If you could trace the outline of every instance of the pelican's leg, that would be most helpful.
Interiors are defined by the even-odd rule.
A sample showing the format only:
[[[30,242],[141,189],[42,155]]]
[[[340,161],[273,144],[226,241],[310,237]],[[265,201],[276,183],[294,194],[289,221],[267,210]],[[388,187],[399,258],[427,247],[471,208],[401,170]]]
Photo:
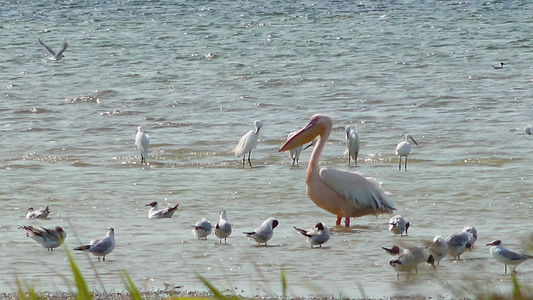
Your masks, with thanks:
[[[251,168],[252,168],[251,159],[250,160],[251,156],[251,152],[253,151],[250,151],[248,155],[248,162]]]
[[[345,217],[345,226],[348,227],[350,226],[350,217]]]
[[[336,221],[336,226],[340,226],[342,217],[337,216]]]

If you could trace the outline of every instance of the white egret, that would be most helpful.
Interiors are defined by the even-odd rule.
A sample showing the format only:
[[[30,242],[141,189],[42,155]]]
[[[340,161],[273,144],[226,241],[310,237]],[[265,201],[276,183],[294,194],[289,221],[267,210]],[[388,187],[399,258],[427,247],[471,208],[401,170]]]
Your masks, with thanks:
[[[252,166],[250,158],[252,150],[257,147],[259,131],[263,127],[263,123],[259,120],[254,121],[255,130],[251,130],[247,132],[244,136],[242,136],[236,148],[231,151],[235,153],[235,157],[243,156],[242,162],[244,168],[245,162],[246,154],[248,154],[248,162],[251,168]]]
[[[346,126],[345,130],[346,134],[346,145],[349,158],[348,166],[349,164],[350,166],[350,160],[353,159],[355,163],[356,167],[357,165],[357,161],[360,149],[360,141],[358,133],[356,130],[349,126]]]
[[[415,141],[411,135],[407,134],[398,144],[396,148],[396,153],[399,157],[399,170],[401,170],[401,165],[402,157],[405,157],[404,170],[407,171],[407,163],[408,155],[410,154],[411,150],[411,145],[408,140],[410,140],[416,144],[418,146],[417,142]]]
[[[139,151],[141,155],[141,163],[145,163],[147,162],[147,158],[149,147],[150,144],[148,135],[143,132],[141,126],[139,126],[136,133],[135,141],[135,145]]]

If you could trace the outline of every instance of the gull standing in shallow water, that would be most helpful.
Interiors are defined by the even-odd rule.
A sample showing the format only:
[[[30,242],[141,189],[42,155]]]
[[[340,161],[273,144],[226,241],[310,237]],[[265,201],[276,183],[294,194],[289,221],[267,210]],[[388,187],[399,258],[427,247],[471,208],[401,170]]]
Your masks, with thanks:
[[[345,130],[346,134],[346,145],[349,158],[348,166],[349,164],[350,166],[350,160],[353,159],[355,163],[356,167],[357,165],[357,160],[360,148],[360,140],[358,134],[356,130],[349,126],[346,126]]]
[[[212,233],[212,225],[207,219],[203,218],[201,220],[197,222],[193,228],[193,234],[199,239],[203,239],[207,240],[207,236]]]
[[[88,245],[84,245],[73,249],[74,250],[87,252],[91,253],[95,256],[97,256],[99,262],[101,256],[103,257],[102,261],[106,261],[106,256],[113,251],[115,247],[115,243],[114,230],[113,228],[109,228],[106,236],[99,239],[92,240]]]
[[[151,206],[151,208],[148,213],[148,217],[149,219],[156,218],[171,218],[175,212],[176,212],[179,205],[179,203],[174,206],[175,207],[170,207],[163,209],[159,210],[158,207],[158,203],[155,201],[148,204],[144,206]]]
[[[516,267],[523,262],[529,259],[533,259],[533,256],[519,253],[509,250],[503,247],[501,240],[495,240],[491,243],[485,245],[489,246],[493,246],[490,249],[491,256],[499,262],[505,264],[505,273],[507,273],[507,265],[514,265],[513,272],[516,273]]]
[[[398,144],[396,148],[396,153],[399,157],[399,171],[401,171],[401,167],[402,157],[405,157],[404,168],[405,171],[407,171],[407,163],[408,155],[410,154],[411,150],[411,145],[408,140],[410,140],[418,146],[417,142],[415,141],[411,135],[407,134]]]
[[[43,247],[48,249],[49,251],[53,251],[53,248],[56,248],[62,245],[67,236],[66,231],[62,227],[58,226],[53,229],[49,229],[42,227],[42,229],[35,228],[31,226],[20,226],[19,229],[22,229],[26,234],[26,236],[31,238],[37,242]]]
[[[257,147],[259,131],[263,127],[263,123],[259,120],[254,121],[255,130],[251,130],[247,132],[244,136],[242,136],[236,148],[231,151],[235,153],[235,157],[243,156],[242,162],[244,168],[245,162],[246,155],[248,152],[248,162],[251,168],[252,166],[250,158],[252,150]]]
[[[466,230],[469,227],[465,227],[460,233],[451,234],[446,238],[446,242],[448,247],[448,255],[454,258],[460,259],[460,255],[464,253],[468,249],[472,249],[473,245],[475,241],[475,238],[472,233]],[[477,236],[477,230],[476,233]]]
[[[440,262],[448,253],[448,246],[445,239],[443,237],[439,236],[435,236],[432,242],[425,243],[425,247],[428,252],[432,255],[434,259],[440,267]]]
[[[26,216],[27,219],[38,218],[44,219],[48,218],[50,211],[49,207],[47,206],[46,208],[39,210],[34,210],[31,206],[28,210]]]
[[[147,162],[147,158],[149,147],[150,144],[148,135],[143,132],[141,126],[139,126],[136,133],[135,142],[135,146],[139,151],[141,155],[141,163],[145,163]]]
[[[346,218],[344,223],[347,228],[350,224],[350,217],[360,217],[366,215],[376,215],[380,213],[391,213],[395,210],[393,201],[387,197],[385,193],[374,180],[366,178],[360,175],[355,173],[326,168],[319,168],[320,157],[332,129],[333,122],[330,117],[323,115],[316,115],[311,118],[310,122],[280,148],[279,151],[286,151],[312,141],[315,137],[319,136],[318,142],[315,146],[309,162],[306,177],[306,181],[307,193],[312,201],[319,207],[335,215],[336,215],[336,226],[340,225],[342,217]]]
[[[50,48],[50,47],[45,44],[39,39],[38,38],[39,43],[46,48],[46,49],[53,57],[49,58],[52,60],[58,61],[62,59],[64,57],[63,54],[69,45],[68,44],[66,41],[63,44],[63,48],[57,53]]]
[[[227,218],[225,209],[220,212],[219,222],[215,225],[215,235],[220,239],[220,243],[222,243],[222,239],[224,239],[224,243],[226,243],[226,239],[231,235],[232,231],[231,225],[230,224]]]
[[[432,255],[424,250],[422,247],[416,247],[400,248],[395,246],[390,249],[382,247],[388,253],[393,256],[389,261],[389,265],[394,268],[397,273],[397,280],[399,277],[399,272],[406,272],[408,279],[413,269],[417,270],[417,266],[421,263],[426,262],[435,268],[434,263],[434,259]]]
[[[273,234],[273,229],[277,227],[279,224],[278,220],[274,218],[270,218],[266,220],[260,225],[260,226],[253,231],[251,232],[242,232],[248,236],[249,237],[253,238],[258,244],[260,244],[264,243],[266,247],[268,241],[272,238]]]
[[[298,232],[308,238],[307,239],[312,248],[315,245],[319,245],[319,247],[330,239],[331,234],[329,228],[326,224],[319,222],[310,230],[305,230],[295,227],[293,228]]]
[[[408,234],[408,230],[410,226],[410,223],[405,220],[402,216],[398,215],[392,217],[389,221],[389,229],[395,236],[397,235],[401,235],[405,232],[406,236]]]

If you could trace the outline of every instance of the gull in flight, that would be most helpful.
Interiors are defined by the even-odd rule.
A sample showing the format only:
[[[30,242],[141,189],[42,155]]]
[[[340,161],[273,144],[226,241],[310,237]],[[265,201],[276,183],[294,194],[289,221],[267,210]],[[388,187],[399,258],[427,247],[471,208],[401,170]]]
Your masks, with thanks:
[[[63,54],[64,52],[68,47],[69,46],[67,42],[65,41],[63,44],[63,48],[57,53],[50,48],[50,47],[45,44],[39,39],[39,43],[47,49],[47,51],[53,56],[49,59],[57,61],[61,60],[64,56]]]
[[[146,206],[151,206],[151,208],[148,213],[148,217],[149,219],[158,218],[171,218],[175,212],[176,212],[179,205],[179,203],[174,206],[175,207],[170,207],[162,209],[158,209],[158,203],[155,201],[145,205]]]
[[[230,224],[227,218],[225,209],[220,212],[219,222],[216,224],[215,229],[215,235],[220,239],[220,243],[222,243],[222,239],[224,239],[224,243],[226,243],[226,239],[231,235],[232,231],[231,225]]]
[[[272,238],[274,232],[273,229],[277,227],[279,224],[278,220],[274,218],[270,218],[266,220],[263,223],[253,231],[251,232],[243,232],[247,237],[251,237],[252,238],[259,244],[260,244],[264,243],[266,247],[268,241]]]
[[[331,234],[328,226],[321,222],[319,222],[310,230],[306,230],[295,227],[293,228],[297,231],[304,236],[307,237],[307,240],[311,246],[312,247],[316,245],[319,245],[319,247],[330,239]]]
[[[299,146],[310,142],[318,136],[319,138],[315,146],[309,161],[305,181],[309,198],[319,207],[337,216],[335,225],[339,226],[343,217],[345,226],[350,227],[350,217],[360,217],[366,215],[377,215],[381,213],[391,213],[395,210],[393,202],[378,185],[373,179],[368,179],[356,173],[342,171],[331,168],[320,168],[320,157],[333,128],[333,121],[330,117],[323,115],[314,115],[308,124],[282,146],[279,151],[291,150]]]
[[[207,240],[207,236],[212,233],[212,225],[207,219],[203,218],[201,220],[196,223],[193,229],[193,234],[199,239],[203,239]]]
[[[101,256],[103,257],[102,261],[106,261],[106,256],[114,250],[115,246],[115,241],[114,230],[113,228],[109,228],[106,236],[99,239],[92,240],[89,244],[74,248],[74,250],[82,251],[91,253],[95,256],[97,256],[99,262]]]
[[[56,248],[62,245],[67,236],[66,231],[62,227],[58,226],[52,229],[48,229],[43,227],[40,229],[30,226],[20,226],[19,229],[22,229],[26,234],[26,236],[31,238],[37,242],[43,247],[48,249],[49,251],[53,251],[53,248]]]
[[[48,218],[50,211],[49,207],[47,206],[46,208],[39,210],[34,210],[31,206],[28,210],[26,216],[27,219],[38,218],[44,219]]]
[[[263,123],[259,120],[256,120],[254,123],[255,130],[251,130],[247,132],[244,136],[242,136],[236,148],[231,151],[235,153],[235,157],[243,156],[242,162],[244,168],[245,162],[246,155],[248,152],[248,162],[251,168],[252,166],[250,158],[252,150],[257,147],[259,131],[263,127]]]
[[[516,267],[523,262],[529,259],[533,259],[533,256],[520,253],[509,250],[503,247],[501,240],[495,240],[491,243],[485,245],[489,246],[493,246],[490,249],[491,256],[499,262],[505,264],[505,273],[507,273],[507,265],[514,265],[513,272],[516,273]]]

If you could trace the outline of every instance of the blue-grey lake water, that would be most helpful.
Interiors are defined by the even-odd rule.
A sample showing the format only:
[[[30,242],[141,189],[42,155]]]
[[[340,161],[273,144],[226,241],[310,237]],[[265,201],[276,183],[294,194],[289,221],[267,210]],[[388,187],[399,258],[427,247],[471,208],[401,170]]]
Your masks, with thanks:
[[[285,271],[290,297],[388,297],[409,295],[456,297],[475,290],[508,291],[511,282],[502,265],[491,258],[487,243],[500,238],[509,249],[531,253],[522,243],[531,232],[533,168],[530,155],[533,137],[524,133],[524,127],[533,121],[532,99],[533,75],[533,3],[529,1],[163,1],[0,1],[1,74],[0,81],[0,177],[0,292],[15,292],[17,279],[39,291],[67,291],[74,286],[64,247],[48,252],[16,227],[23,225],[66,228],[69,250],[104,234],[113,226],[118,244],[105,263],[71,250],[91,289],[114,291],[125,290],[121,275],[125,269],[140,289],[206,290],[196,275],[204,276],[219,289],[246,296],[281,296],[280,272]],[[335,123],[321,159],[321,165],[375,177],[394,201],[399,213],[412,223],[408,236],[395,237],[388,230],[389,214],[352,219],[351,228],[335,227],[335,216],[315,206],[306,194],[304,177],[311,150],[303,151],[299,167],[293,167],[287,153],[277,152],[289,133],[300,128],[316,113],[328,114]],[[476,227],[480,236],[474,249],[455,261],[445,258],[436,270],[422,264],[411,278],[397,277],[381,247],[395,244],[420,245],[437,235],[446,236],[468,225]],[[226,210],[234,231],[224,246],[213,234],[205,241],[196,239],[191,232],[193,224],[205,217],[215,224],[220,210]],[[252,152],[253,168],[244,168],[231,152],[242,135],[252,129],[255,119],[264,122],[257,149]],[[312,249],[292,226],[310,228],[320,220],[332,227],[332,239],[320,249]],[[268,247],[259,247],[240,232],[252,230],[269,217],[276,217],[280,223]],[[344,126],[355,126],[362,143],[358,166],[347,166]],[[399,172],[395,146],[407,132],[415,138],[407,172]],[[173,219],[149,220],[147,204],[154,200],[164,207],[181,203]],[[143,165],[133,143],[138,125],[148,133],[151,143],[147,165]],[[48,220],[25,220],[26,209],[49,207],[53,210]],[[52,61],[38,38],[58,52],[65,40],[70,44],[61,61]],[[518,267],[519,282],[533,281],[533,262],[526,262]],[[504,61],[504,69],[492,68]]]

